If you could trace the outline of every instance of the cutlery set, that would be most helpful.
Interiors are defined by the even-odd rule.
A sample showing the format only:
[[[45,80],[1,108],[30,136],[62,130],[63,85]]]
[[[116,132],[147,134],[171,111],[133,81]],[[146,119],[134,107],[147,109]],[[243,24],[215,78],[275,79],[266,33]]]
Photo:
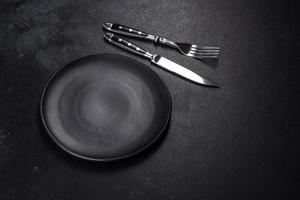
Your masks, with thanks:
[[[176,49],[182,54],[186,56],[201,60],[210,59],[217,59],[219,55],[220,47],[204,46],[197,45],[193,44],[174,42],[168,39],[161,37],[152,35],[142,31],[122,25],[113,23],[104,23],[103,27],[105,31],[104,38],[111,43],[121,48],[130,52],[151,60],[151,62],[166,70],[171,72],[184,78],[194,83],[210,87],[220,87],[219,84],[213,82],[206,79],[186,68],[170,60],[159,55],[152,54],[140,47],[127,40],[116,35],[114,33],[123,35],[152,41],[157,44],[161,45],[165,45]]]

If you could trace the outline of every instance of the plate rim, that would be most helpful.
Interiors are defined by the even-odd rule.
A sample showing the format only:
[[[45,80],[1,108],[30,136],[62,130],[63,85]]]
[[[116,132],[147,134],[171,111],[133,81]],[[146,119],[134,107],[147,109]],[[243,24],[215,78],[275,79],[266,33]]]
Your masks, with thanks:
[[[153,144],[162,136],[166,129],[170,121],[172,112],[172,100],[171,95],[169,89],[163,79],[153,70],[147,65],[137,60],[127,56],[118,54],[108,53],[99,53],[81,57],[66,64],[60,67],[51,74],[43,88],[42,94],[40,100],[40,107],[39,105],[40,115],[43,126],[47,133],[57,146],[65,152],[73,156],[84,160],[100,162],[108,162],[122,160],[133,156],[149,148]],[[104,158],[98,158],[86,156],[76,153],[70,149],[66,147],[56,138],[48,127],[44,115],[43,108],[43,104],[48,86],[50,85],[55,76],[63,70],[67,66],[71,64],[80,60],[98,56],[106,56],[108,55],[119,56],[130,60],[140,65],[142,65],[151,73],[159,79],[166,91],[168,98],[169,103],[168,110],[168,114],[165,122],[162,128],[158,134],[148,143],[137,150],[132,152],[131,153],[116,157]]]

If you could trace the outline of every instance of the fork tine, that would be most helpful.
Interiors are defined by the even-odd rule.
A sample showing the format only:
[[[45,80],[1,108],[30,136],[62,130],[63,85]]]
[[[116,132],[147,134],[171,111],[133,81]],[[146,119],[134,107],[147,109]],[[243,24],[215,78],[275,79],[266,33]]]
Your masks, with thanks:
[[[219,50],[217,49],[206,49],[194,48],[189,49],[196,52],[219,52]]]
[[[203,60],[201,59],[218,59],[218,57],[214,56],[216,57],[209,57],[197,56],[193,56],[193,58],[199,59]]]
[[[191,48],[190,50],[198,52],[218,52],[221,50],[217,49],[207,49],[195,48]]]
[[[190,47],[198,49],[213,49],[220,50],[220,47],[206,46],[193,45]]]
[[[217,57],[220,55],[218,54],[202,54],[191,52],[190,51],[189,55],[199,57],[209,57],[210,58]]]
[[[205,55],[217,55],[220,53],[218,52],[212,52],[198,51],[190,50],[189,52],[191,53]]]
[[[208,58],[212,59],[216,59],[219,57],[217,56],[201,56],[193,55],[195,56],[190,56],[192,57],[200,59],[204,59]]]
[[[208,53],[207,55],[192,53],[192,52],[187,55],[197,58],[218,58],[218,55],[217,54],[213,55],[209,55]]]
[[[206,46],[197,46],[194,48],[207,49],[215,49],[220,50],[220,47],[216,47]]]
[[[190,50],[189,52],[201,54],[219,54],[219,51],[200,51]]]
[[[192,57],[196,57],[203,58],[217,58],[220,56],[216,55],[207,55],[193,54],[188,54]]]
[[[206,55],[192,54],[188,54],[191,56],[205,58],[216,58],[219,56],[217,55]]]

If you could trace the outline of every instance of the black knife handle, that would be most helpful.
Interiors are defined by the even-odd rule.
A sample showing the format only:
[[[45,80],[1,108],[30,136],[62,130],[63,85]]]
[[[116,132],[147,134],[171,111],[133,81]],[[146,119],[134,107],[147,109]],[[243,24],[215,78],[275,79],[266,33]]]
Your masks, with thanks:
[[[126,50],[144,57],[152,59],[153,55],[148,52],[142,48],[126,40],[111,33],[107,32],[105,33],[104,34],[104,38],[106,39],[113,44],[117,46]]]
[[[133,28],[118,24],[114,23],[104,23],[103,26],[106,30],[116,33],[133,37],[145,39],[150,40],[156,42],[158,42],[159,38],[158,36],[155,36],[139,30]]]

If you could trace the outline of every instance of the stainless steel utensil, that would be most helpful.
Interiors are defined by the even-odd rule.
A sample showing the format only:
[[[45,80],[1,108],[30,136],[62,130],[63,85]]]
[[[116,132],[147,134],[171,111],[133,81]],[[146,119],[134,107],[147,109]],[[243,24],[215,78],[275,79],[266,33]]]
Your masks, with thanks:
[[[113,44],[126,50],[139,55],[146,58],[150,59],[152,63],[153,63],[159,66],[164,69],[176,74],[193,82],[199,84],[206,86],[213,87],[219,87],[219,85],[210,81],[206,79],[186,68],[170,60],[159,55],[152,54],[148,52],[142,48],[130,42],[111,33],[107,32],[103,34],[105,39],[106,39]]]
[[[103,25],[104,29],[105,29],[112,32],[138,38],[145,39],[155,42],[158,44],[163,44],[177,49],[183,54],[187,56],[199,59],[218,58],[220,47],[218,47],[202,46],[193,44],[183,43],[174,42],[168,39],[157,36],[152,35],[139,30],[122,25],[117,24],[113,23],[104,23]]]

